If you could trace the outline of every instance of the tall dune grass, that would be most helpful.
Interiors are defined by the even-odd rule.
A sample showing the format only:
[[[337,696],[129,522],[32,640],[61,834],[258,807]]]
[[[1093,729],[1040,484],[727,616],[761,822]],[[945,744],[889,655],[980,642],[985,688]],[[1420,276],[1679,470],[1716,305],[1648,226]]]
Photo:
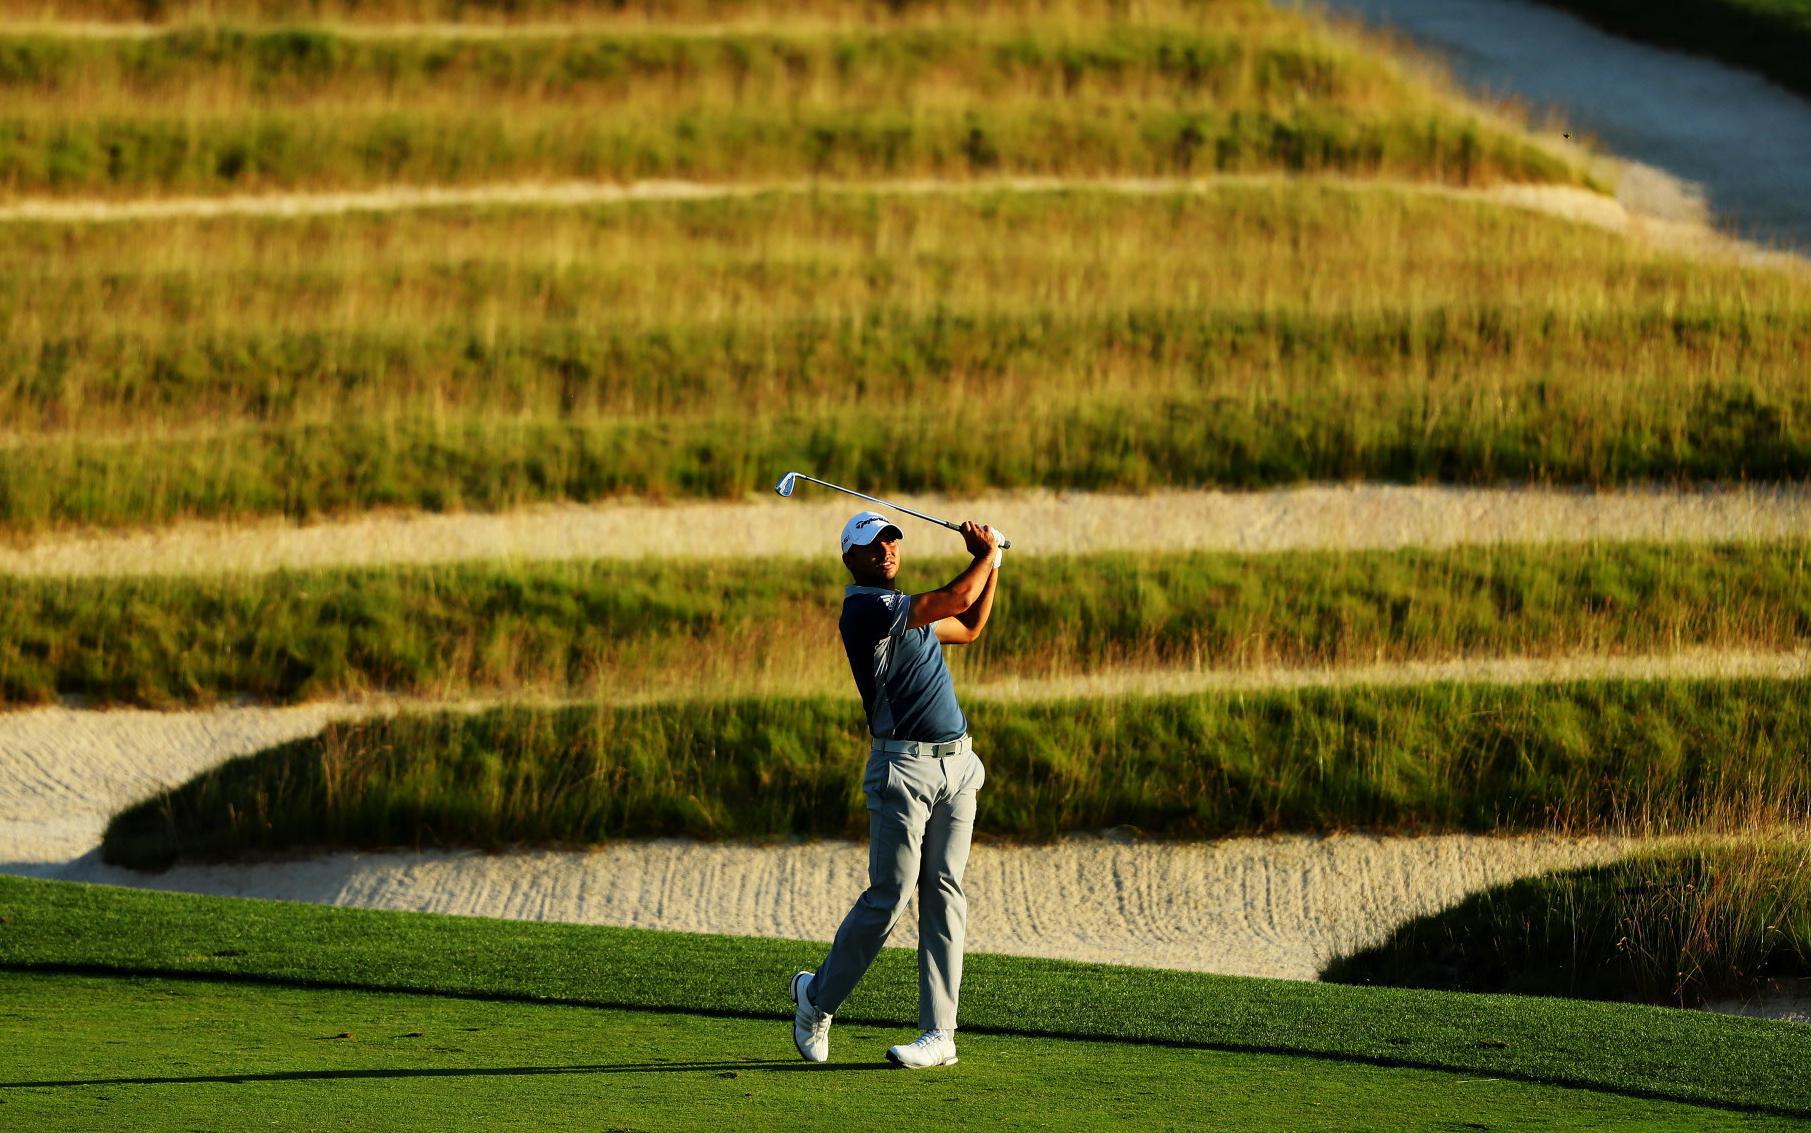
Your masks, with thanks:
[[[1334,982],[1643,1001],[1693,1007],[1718,998],[1749,998],[1763,991],[1769,979],[1811,976],[1811,843],[1801,828],[1656,849],[1604,866],[1539,876],[1476,894],[1455,907],[1405,925],[1387,941],[1330,964],[1321,977]]]
[[[992,173],[1145,175],[1262,169],[1390,175],[1464,184],[1501,180],[1582,181],[1582,171],[1499,116],[1486,113],[1300,14],[1236,3],[1130,19],[1106,6],[1079,20],[1005,25],[948,12],[940,23],[907,28],[731,30],[711,35],[608,34],[478,39],[349,38],[329,30],[188,29],[142,38],[17,36],[0,41],[0,189],[29,193],[183,192],[544,178],[969,176]]]
[[[1262,183],[1145,199],[1098,193],[934,199],[855,194],[553,212],[532,209],[290,222],[247,220],[16,228],[16,270],[0,278],[0,489],[0,522],[12,528],[154,522],[187,516],[310,515],[372,507],[499,508],[535,500],[742,495],[790,465],[870,488],[959,491],[1018,486],[1121,489],[1354,478],[1404,481],[1797,479],[1811,474],[1811,394],[1801,364],[1811,345],[1811,294],[1799,275],[1680,260],[1549,218],[1377,189]]]
[[[775,414],[814,414],[882,397],[1001,414],[1041,397],[1217,395],[1247,403],[1306,397],[1388,410],[1425,404],[1433,418],[1476,417],[1491,403],[1577,398],[1594,404],[1585,415],[1692,411],[1697,387],[1751,388],[1766,403],[1788,402],[1803,389],[1801,360],[1811,348],[1811,278],[1671,257],[1604,233],[1517,211],[1383,190],[1263,183],[1139,199],[1098,192],[934,198],[861,194],[637,205],[581,210],[513,209],[289,220],[162,221],[88,227],[29,225],[8,229],[11,269],[0,277],[0,430],[18,437],[67,429],[90,436],[204,422],[219,428],[391,417],[413,413],[671,419],[749,403]]]
[[[906,26],[949,19],[952,15],[1069,21],[1100,18],[1103,13],[1132,11],[1144,16],[1173,18],[1206,14],[1214,18],[1264,21],[1274,18],[1264,0],[1144,0],[1133,6],[1102,0],[794,0],[613,0],[601,4],[591,0],[2,0],[0,16],[15,21],[143,22],[162,26],[324,23],[351,25],[442,24],[470,31],[574,22],[632,29],[665,26],[713,28],[724,24],[758,26],[800,18],[836,26]]]
[[[276,701],[365,694],[596,696],[611,700],[722,698],[756,691],[849,696],[849,678],[834,627],[846,574],[828,555],[823,562],[566,563],[278,573],[254,578],[105,579],[69,582],[0,580],[0,703],[22,704],[76,695],[94,702],[169,706],[248,697]],[[1689,649],[1791,651],[1811,637],[1811,592],[1804,543],[1715,546],[1622,545],[1342,553],[1113,555],[1032,559],[1012,564],[986,638],[970,650],[950,650],[961,680],[1079,677],[1104,670],[1297,668],[1475,657],[1654,654]],[[959,562],[913,562],[901,585],[924,590],[948,580]]]
[[[1407,832],[1533,830],[1662,832],[1698,828],[1723,816],[1802,816],[1811,800],[1811,774],[1800,755],[1811,724],[1804,681],[1696,681],[1504,686],[1451,685],[976,706],[970,713],[978,750],[989,769],[977,826],[983,835],[1046,839],[1062,832],[1128,824],[1150,835],[1182,837],[1347,829]],[[637,836],[758,837],[860,835],[867,823],[855,774],[866,749],[858,709],[839,699],[771,699],[634,708],[502,709],[474,715],[403,716],[330,726],[323,734],[233,761],[116,816],[104,837],[105,859],[142,868],[306,847],[580,845]]]

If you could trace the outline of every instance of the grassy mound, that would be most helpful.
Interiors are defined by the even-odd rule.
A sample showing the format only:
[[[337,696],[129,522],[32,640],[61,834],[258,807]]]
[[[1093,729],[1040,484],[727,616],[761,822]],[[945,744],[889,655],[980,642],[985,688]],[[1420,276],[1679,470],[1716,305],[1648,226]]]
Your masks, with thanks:
[[[265,576],[0,581],[0,704],[43,703],[62,696],[162,707],[248,697],[277,702],[381,692],[420,696],[531,691],[610,699],[723,697],[767,692],[849,694],[848,670],[833,630],[847,573],[827,555],[822,561],[569,562],[281,572]],[[1624,544],[1571,547],[1514,546],[1363,552],[1107,554],[1015,560],[985,640],[973,650],[950,651],[961,681],[1087,676],[1105,670],[1300,667],[1468,657],[1670,653],[1684,648],[1790,651],[1811,635],[1811,588],[1804,543],[1790,542],[1713,547]],[[957,560],[913,561],[901,584],[915,590],[939,585],[960,569]]]
[[[1811,1079],[1800,1030],[1786,1026],[1641,1007],[1329,986],[977,955],[969,958],[964,989],[964,1033],[1095,1039],[1294,1055],[1388,1066],[1461,1070],[1488,1076],[1808,1117]],[[0,877],[0,966],[14,970],[152,974],[756,1018],[783,1028],[778,993],[786,974],[816,962],[822,945],[229,900]],[[857,1025],[902,1025],[915,1017],[911,952],[889,949],[837,1019],[845,1036]]]
[[[1799,364],[1811,346],[1811,287],[1795,274],[1685,261],[1553,218],[1387,189],[1265,183],[1143,197],[1100,192],[797,196],[568,210],[504,209],[291,221],[239,219],[17,228],[15,269],[0,279],[0,458],[0,525],[156,523],[186,516],[313,515],[380,506],[493,509],[553,498],[740,496],[787,466],[891,490],[1266,485],[1318,479],[1485,482],[1531,479],[1591,484],[1811,477],[1811,405]],[[879,395],[894,409],[880,416],[863,407]]]
[[[1069,20],[997,21],[948,9],[908,27],[839,28],[808,20],[702,34],[661,28],[485,38],[343,36],[332,30],[190,28],[147,37],[9,37],[0,56],[0,182],[28,193],[162,193],[571,179],[971,176],[977,173],[1127,175],[1264,170],[1399,176],[1462,184],[1510,180],[1576,182],[1582,174],[1536,142],[1297,13],[1249,4],[1160,5],[1132,20],[1106,3],[1079,7]]]
[[[971,723],[990,773],[977,826],[983,834],[1035,838],[1126,823],[1154,836],[1210,837],[1273,831],[1665,830],[1802,813],[1811,798],[1811,774],[1800,757],[1811,723],[1803,681],[1681,681],[1512,686],[1449,685],[972,706]],[[230,762],[115,816],[104,835],[105,860],[141,868],[280,850],[317,847],[579,845],[635,836],[747,837],[865,835],[858,772],[866,747],[858,711],[841,698],[657,705],[631,709],[510,707],[474,714],[408,715],[332,725],[320,735]]]
[[[1477,894],[1456,907],[1405,925],[1383,944],[1330,965],[1322,978],[1339,982],[1688,1004],[1719,998],[1752,996],[1770,976],[1811,976],[1811,845],[1790,840],[1779,843],[1714,845],[1657,852],[1602,867],[1546,875]]]

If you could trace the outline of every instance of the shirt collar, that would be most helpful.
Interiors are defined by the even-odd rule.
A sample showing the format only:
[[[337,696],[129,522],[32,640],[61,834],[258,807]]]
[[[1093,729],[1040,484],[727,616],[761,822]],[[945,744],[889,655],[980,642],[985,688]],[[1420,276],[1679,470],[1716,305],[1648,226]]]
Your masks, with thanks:
[[[860,594],[886,595],[901,593],[895,588],[881,588],[852,584],[848,584],[845,589],[846,596],[854,596]]]

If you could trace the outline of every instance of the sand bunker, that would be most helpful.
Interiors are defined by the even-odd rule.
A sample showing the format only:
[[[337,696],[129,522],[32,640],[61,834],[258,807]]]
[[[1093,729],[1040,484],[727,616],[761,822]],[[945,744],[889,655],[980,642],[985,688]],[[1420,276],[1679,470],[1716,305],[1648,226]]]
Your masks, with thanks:
[[[328,720],[358,711],[342,704],[279,709],[233,708],[191,713],[36,711],[0,716],[0,868],[15,873],[190,891],[465,914],[828,940],[846,907],[865,884],[865,847],[840,843],[764,846],[667,841],[613,844],[592,852],[336,854],[313,859],[224,866],[184,866],[156,876],[107,866],[98,861],[99,838],[111,813],[228,759],[316,731]],[[1439,910],[1479,888],[1547,869],[1604,860],[1619,849],[1609,840],[1455,836],[1430,838],[1302,837],[1238,839],[1209,844],[1123,844],[1087,837],[1044,846],[981,845],[972,862],[973,946],[978,950],[1294,978],[1313,978],[1322,962],[1344,949],[1374,942],[1408,918]],[[908,922],[898,940],[915,940],[916,925]]]
[[[1750,487],[1697,491],[1575,491],[1350,485],[1254,492],[1172,491],[1141,495],[1029,492],[960,500],[931,496],[901,496],[899,502],[945,518],[977,517],[1005,531],[1016,544],[1009,556],[1084,553],[1114,550],[1270,552],[1303,549],[1368,549],[1502,543],[1569,543],[1648,540],[1686,543],[1811,537],[1811,490],[1801,487]],[[832,558],[840,525],[862,502],[807,484],[796,498],[665,505],[642,502],[546,506],[499,514],[381,514],[306,526],[275,521],[186,524],[150,531],[48,536],[28,546],[0,547],[0,573],[31,577],[174,574],[419,564],[484,559],[527,561],[585,558],[708,558],[722,555],[720,531],[736,530],[740,555]],[[923,554],[959,551],[955,537],[912,520],[906,535]]]
[[[1043,846],[980,845],[974,850],[969,879],[972,950],[1277,978],[1314,979],[1323,963],[1342,952],[1379,941],[1403,921],[1443,909],[1478,889],[1550,869],[1607,861],[1624,847],[1606,840],[1449,836],[1422,838],[1335,837],[1237,839],[1207,844],[1118,844],[1090,837]],[[592,852],[464,853],[344,853],[306,860],[226,866],[184,866],[153,876],[102,865],[91,855],[72,863],[15,870],[48,876],[182,891],[409,910],[827,941],[865,883],[866,846],[844,843],[765,846],[660,841],[613,844]],[[918,929],[909,912],[892,943],[910,946]]]
[[[161,874],[144,874],[100,863],[98,841],[110,814],[228,759],[311,733],[333,718],[399,707],[331,704],[274,709],[231,708],[185,713],[51,709],[0,715],[0,872],[168,890],[446,913],[824,940],[865,882],[866,853],[860,844],[829,842],[781,845],[705,844],[675,840],[617,843],[589,852],[410,852],[354,853],[221,866],[181,866]],[[1636,846],[1626,840],[1515,836],[1378,837],[1338,835],[1232,839],[1206,844],[1128,843],[1084,836],[1042,846],[977,845],[971,867],[971,948],[982,951],[1280,978],[1313,979],[1327,959],[1380,941],[1403,922],[1453,905],[1472,892],[1540,872],[1606,862]],[[1719,1009],[1786,1019],[1804,1016],[1807,989],[1793,987],[1753,1003],[1716,1005]],[[918,931],[909,913],[893,941],[908,947]]]
[[[318,732],[330,720],[348,713],[344,705],[308,705],[282,708],[232,708],[174,713],[127,710],[102,712],[49,709],[0,714],[0,869],[16,871],[71,860],[96,848],[108,820],[120,810],[233,758]]]

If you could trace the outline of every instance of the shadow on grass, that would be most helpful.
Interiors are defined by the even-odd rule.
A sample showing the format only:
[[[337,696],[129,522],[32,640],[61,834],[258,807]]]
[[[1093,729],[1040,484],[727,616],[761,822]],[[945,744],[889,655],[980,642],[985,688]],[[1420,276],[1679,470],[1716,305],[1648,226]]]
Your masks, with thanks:
[[[575,997],[547,997],[503,990],[458,989],[222,971],[188,971],[178,968],[62,962],[0,961],[0,971],[30,972],[304,988],[395,995],[421,995],[449,999],[592,1008],[652,1014],[708,1018],[784,1020],[783,1014],[683,1004],[626,1003]],[[1263,1055],[1377,1067],[1475,1076],[1481,1068],[1433,1058],[1309,1047],[1296,1044],[1092,1034],[1022,1026],[970,1024],[963,1027],[965,1033],[1003,1035],[1035,1039],[1211,1051],[1237,1055]],[[1687,1105],[1722,1111],[1811,1119],[1811,1105],[1784,1105],[1709,1098],[1682,1091],[1621,1085],[1567,1073],[1536,1073],[1505,1067],[1490,1067],[1489,1077],[1546,1086],[1581,1089],[1606,1095]],[[872,1063],[838,1066],[784,1061],[724,1064],[728,1069],[763,1068],[821,1071],[892,1069],[889,1065]],[[427,1073],[435,1071],[323,1071],[317,1077]],[[600,1067],[589,1072],[604,1073],[709,1065],[671,1063],[615,1069]],[[846,1023],[879,1026],[905,1026],[900,1020],[853,1016]],[[258,1081],[256,1077],[217,1076],[199,1079],[167,1079],[172,1082],[207,1081]],[[516,1073],[578,1073],[588,1068],[517,1069]],[[77,1084],[48,1082],[0,1083],[0,1089]],[[437,1073],[502,1074],[508,1070],[468,1070]]]
[[[465,1068],[386,1068],[259,1072],[255,1073],[160,1077],[130,1077],[0,1082],[0,1090],[43,1088],[136,1085],[242,1084],[268,1082],[587,1074],[608,1074],[714,1072],[728,1077],[743,1071],[840,1073],[882,1071],[893,1072],[898,1069],[886,1062],[841,1064],[809,1063],[797,1060],[760,1060],[752,1061],[694,1062],[666,1062]]]

